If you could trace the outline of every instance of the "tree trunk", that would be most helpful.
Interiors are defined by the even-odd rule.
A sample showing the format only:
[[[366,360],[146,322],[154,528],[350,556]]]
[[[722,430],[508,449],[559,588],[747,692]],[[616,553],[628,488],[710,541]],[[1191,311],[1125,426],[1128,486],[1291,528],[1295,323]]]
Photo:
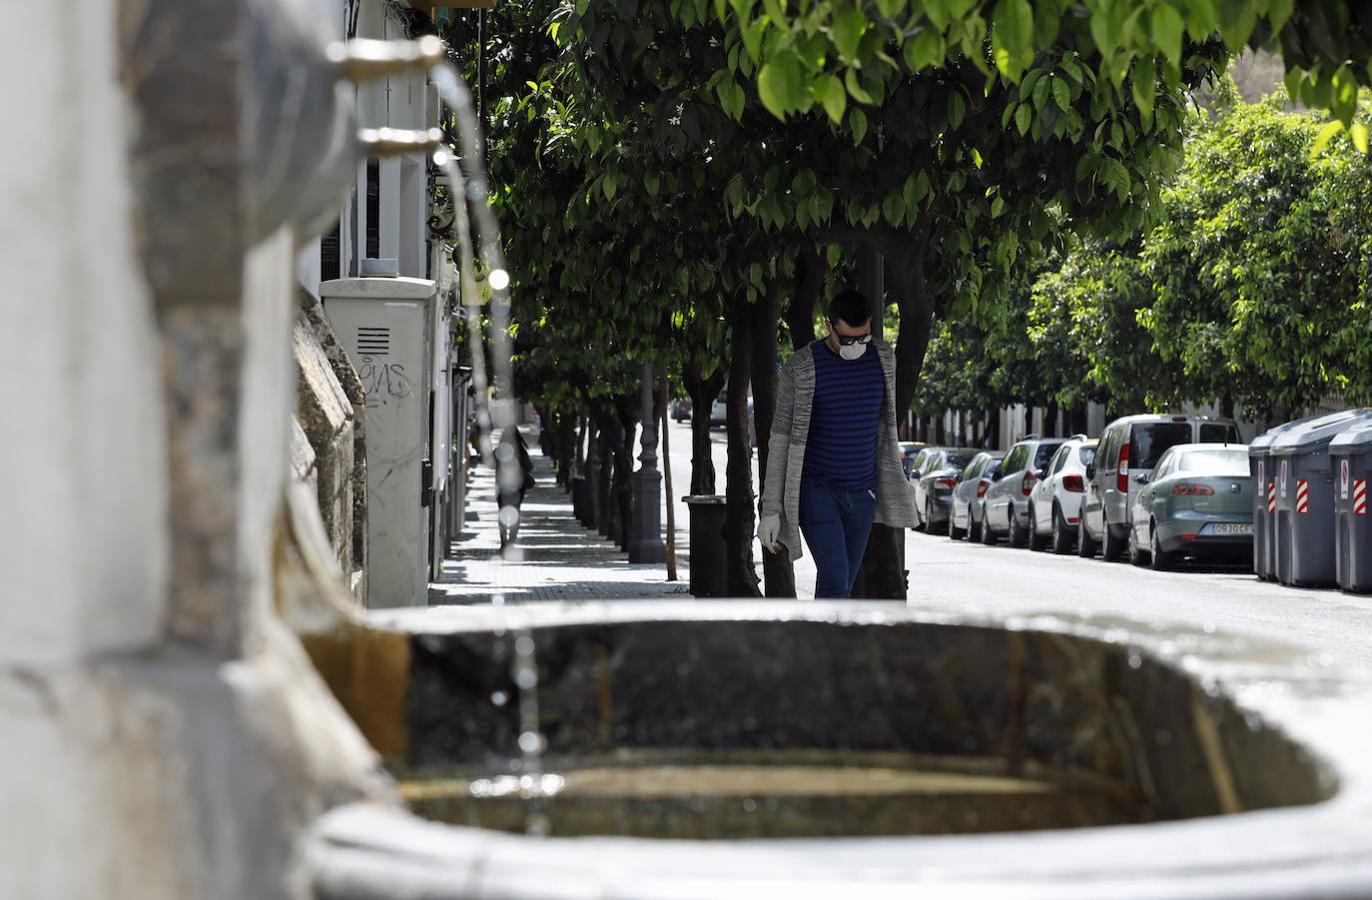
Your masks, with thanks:
[[[675,523],[675,505],[672,470],[672,461],[670,453],[668,403],[669,391],[668,376],[665,370],[661,377],[658,410],[658,421],[661,427],[661,464],[664,481],[665,511],[666,519],[666,561],[667,581],[674,582],[678,580],[676,560]]]
[[[582,472],[587,485],[589,507],[587,511],[589,521],[583,521],[584,526],[599,529],[601,521],[602,500],[600,495],[601,473],[601,439],[595,417],[587,416],[587,442]]]
[[[1221,416],[1233,420],[1235,403],[1232,393],[1226,393],[1220,399],[1220,408]]]
[[[796,272],[794,292],[786,310],[786,319],[793,350],[799,350],[815,340],[814,313],[822,290],[825,267],[824,261],[813,244],[808,243],[800,252],[796,262]]]
[[[776,280],[768,285],[763,297],[750,311],[753,318],[752,327],[751,377],[759,477],[765,482],[771,429],[775,412],[778,350],[778,295],[781,287]],[[762,551],[766,597],[796,598],[794,569],[789,552],[775,553],[763,546]]]
[[[613,515],[613,505],[611,500],[612,453],[609,438],[610,427],[603,420],[598,426],[598,477],[596,487],[597,504],[596,509],[597,532],[608,537],[611,533],[611,522]]]
[[[636,423],[635,418],[631,413],[620,411],[619,418],[621,441],[613,447],[615,455],[615,464],[613,488],[618,516],[619,530],[615,538],[622,551],[627,553],[633,528],[633,505],[632,484],[633,460],[633,439]]]
[[[1058,419],[1058,405],[1056,401],[1049,401],[1044,410],[1044,428],[1045,436],[1052,437],[1057,437],[1059,434]]]
[[[710,414],[714,401],[724,384],[725,372],[718,371],[708,378],[702,378],[697,364],[693,360],[683,366],[683,382],[692,401],[692,466],[690,492],[692,496],[711,495],[716,494],[716,474],[713,464],[710,431]]]
[[[726,420],[728,451],[726,467],[725,558],[728,592],[731,597],[761,597],[752,552],[755,519],[752,472],[753,464],[747,407],[752,351],[751,329],[753,314],[743,299],[734,304]]]
[[[585,475],[586,451],[586,441],[589,436],[590,424],[588,416],[579,416],[579,429],[576,440],[574,465],[576,474]]]

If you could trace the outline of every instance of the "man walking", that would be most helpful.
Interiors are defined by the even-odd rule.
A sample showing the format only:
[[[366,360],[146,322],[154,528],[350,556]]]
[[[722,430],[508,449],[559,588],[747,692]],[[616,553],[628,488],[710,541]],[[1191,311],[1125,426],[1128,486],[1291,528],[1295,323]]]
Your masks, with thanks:
[[[861,293],[847,290],[833,298],[828,308],[826,337],[793,354],[781,371],[762,497],[759,540],[778,553],[783,546],[795,560],[801,557],[800,536],[802,532],[818,567],[815,598],[849,598],[873,523],[902,528],[915,525],[914,502],[901,467],[894,412],[894,357],[891,348],[872,334],[869,303]]]

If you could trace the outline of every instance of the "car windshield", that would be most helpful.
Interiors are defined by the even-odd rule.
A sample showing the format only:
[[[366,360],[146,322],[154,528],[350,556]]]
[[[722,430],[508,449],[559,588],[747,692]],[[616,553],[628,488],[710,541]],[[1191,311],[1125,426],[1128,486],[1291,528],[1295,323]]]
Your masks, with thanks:
[[[1191,450],[1183,453],[1177,470],[1188,474],[1247,477],[1249,473],[1248,455],[1246,451],[1232,448],[1218,448],[1214,450]]]
[[[976,451],[953,451],[948,454],[948,467],[956,468],[960,470],[966,467],[976,455]]]
[[[1185,421],[1134,425],[1132,430],[1129,463],[1133,469],[1153,469],[1165,451],[1173,446],[1191,442],[1191,425]]]

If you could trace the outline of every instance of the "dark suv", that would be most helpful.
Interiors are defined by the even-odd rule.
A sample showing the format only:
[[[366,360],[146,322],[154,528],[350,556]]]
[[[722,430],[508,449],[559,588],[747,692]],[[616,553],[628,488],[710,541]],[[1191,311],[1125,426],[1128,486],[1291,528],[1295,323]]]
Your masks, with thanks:
[[[1035,483],[1047,474],[1047,467],[1057,449],[1070,438],[1043,438],[1031,436],[1014,445],[1006,455],[985,496],[985,520],[982,525],[983,543],[994,544],[999,535],[1007,535],[1011,546],[1025,546],[1028,542],[1030,524],[1028,509],[1029,499]]]
[[[1116,419],[1106,427],[1099,442],[1094,462],[1086,471],[1086,491],[1078,524],[1078,553],[1084,557],[1094,556],[1098,546],[1107,561],[1118,561],[1125,552],[1130,524],[1130,483],[1142,484],[1149,476],[1165,451],[1176,445],[1195,443],[1241,443],[1238,428],[1233,421],[1205,416],[1167,415],[1136,415]]]

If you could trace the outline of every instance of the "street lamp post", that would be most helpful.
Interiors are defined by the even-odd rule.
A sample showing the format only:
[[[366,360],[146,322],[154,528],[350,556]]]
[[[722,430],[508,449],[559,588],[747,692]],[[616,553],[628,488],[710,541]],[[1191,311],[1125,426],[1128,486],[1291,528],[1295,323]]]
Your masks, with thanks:
[[[642,436],[641,441],[640,467],[632,477],[634,508],[629,554],[630,563],[660,563],[666,560],[666,548],[661,538],[660,473],[657,468],[657,443],[656,418],[653,414],[653,371],[650,363],[644,362],[641,371]]]

